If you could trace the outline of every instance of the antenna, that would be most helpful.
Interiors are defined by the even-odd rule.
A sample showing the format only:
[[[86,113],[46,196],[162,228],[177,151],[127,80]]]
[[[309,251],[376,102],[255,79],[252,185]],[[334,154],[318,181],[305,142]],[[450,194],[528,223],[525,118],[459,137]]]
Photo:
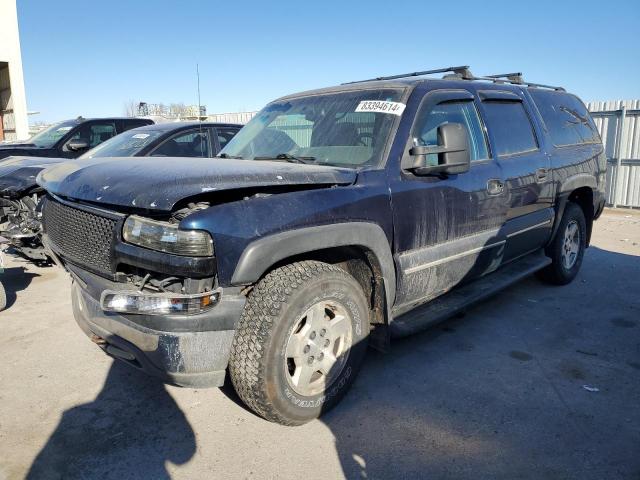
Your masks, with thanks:
[[[196,66],[197,84],[198,109],[198,118],[200,121],[201,117],[201,106],[200,85],[199,66],[197,62]]]
[[[196,63],[197,88],[198,106],[198,110],[197,114],[198,116],[199,128],[201,139],[200,148],[201,152],[201,156],[204,157],[204,143],[202,140],[202,136],[203,134],[202,129],[201,106],[200,86],[199,65],[200,64]]]

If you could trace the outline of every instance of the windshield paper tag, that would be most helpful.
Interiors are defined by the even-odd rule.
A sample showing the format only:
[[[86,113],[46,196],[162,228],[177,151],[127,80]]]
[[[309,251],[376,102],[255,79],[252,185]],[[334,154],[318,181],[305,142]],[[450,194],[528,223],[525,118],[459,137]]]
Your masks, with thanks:
[[[370,101],[361,101],[356,108],[355,112],[374,112],[387,113],[395,115],[401,115],[405,109],[406,105],[398,102],[386,101],[382,101],[372,100]]]
[[[144,139],[150,136],[148,135],[150,134],[145,134],[139,133],[134,135],[133,134],[132,138],[139,139]]]

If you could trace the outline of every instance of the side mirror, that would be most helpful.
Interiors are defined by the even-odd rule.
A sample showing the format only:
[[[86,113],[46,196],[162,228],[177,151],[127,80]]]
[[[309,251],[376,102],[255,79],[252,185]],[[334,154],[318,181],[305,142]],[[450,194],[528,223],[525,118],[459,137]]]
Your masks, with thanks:
[[[69,142],[66,145],[69,150],[76,151],[78,151],[86,149],[90,146],[89,145],[86,141],[82,140],[73,140]]]
[[[417,175],[440,174],[459,174],[469,171],[470,165],[469,140],[467,130],[462,124],[456,123],[449,123],[438,126],[437,132],[438,146],[416,146],[411,148],[409,153],[413,158],[413,162],[407,169]],[[438,165],[429,165],[427,161],[427,155],[437,154],[438,158]]]

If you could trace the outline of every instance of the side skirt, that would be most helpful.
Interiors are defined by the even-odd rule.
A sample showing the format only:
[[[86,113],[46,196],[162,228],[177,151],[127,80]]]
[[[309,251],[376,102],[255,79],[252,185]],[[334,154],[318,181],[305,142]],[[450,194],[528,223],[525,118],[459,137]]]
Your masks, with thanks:
[[[545,255],[542,249],[509,263],[494,272],[453,290],[427,303],[397,317],[390,322],[389,328],[392,337],[397,338],[407,336],[423,330],[448,318],[466,308],[495,294],[509,286],[545,267],[551,263],[551,259]]]

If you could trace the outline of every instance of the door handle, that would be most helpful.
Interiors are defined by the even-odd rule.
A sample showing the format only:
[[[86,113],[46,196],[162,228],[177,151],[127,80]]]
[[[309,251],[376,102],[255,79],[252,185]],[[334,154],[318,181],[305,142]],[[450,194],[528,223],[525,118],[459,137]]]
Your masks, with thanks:
[[[535,171],[536,182],[539,183],[543,183],[547,181],[548,175],[548,169],[544,168],[540,168]]]
[[[497,195],[501,195],[504,191],[504,184],[501,180],[497,179],[491,179],[487,181],[487,190],[489,195],[493,196]]]

